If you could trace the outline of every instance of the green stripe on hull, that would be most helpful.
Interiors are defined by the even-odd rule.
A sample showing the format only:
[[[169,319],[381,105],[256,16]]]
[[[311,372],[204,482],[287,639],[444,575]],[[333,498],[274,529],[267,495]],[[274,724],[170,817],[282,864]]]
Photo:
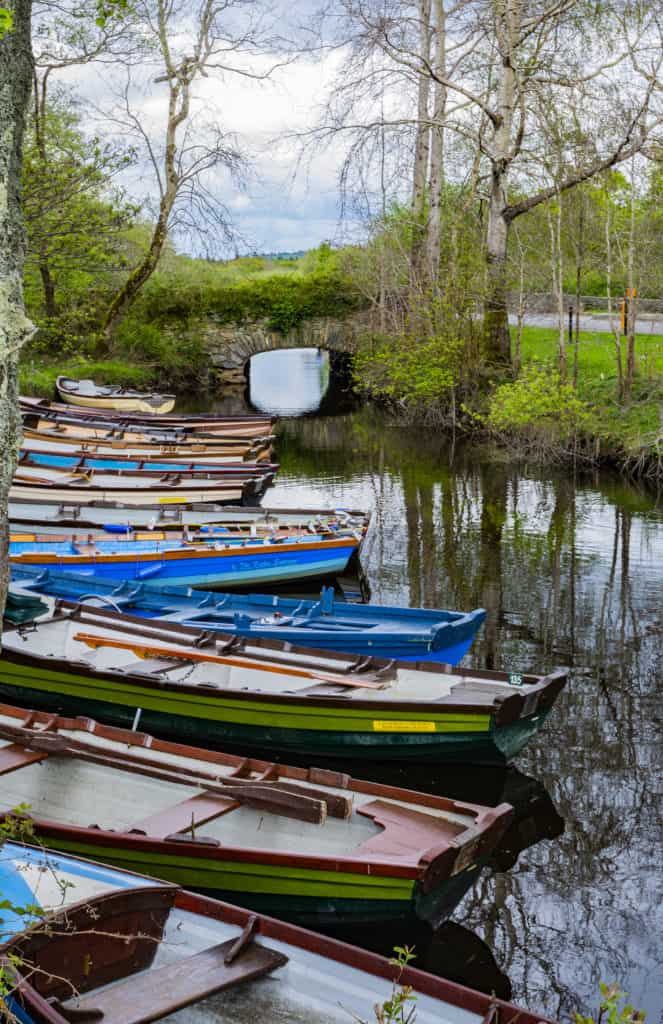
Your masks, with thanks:
[[[58,698],[66,696],[142,709],[180,718],[191,718],[228,725],[245,725],[292,730],[356,732],[374,735],[373,721],[386,715],[401,722],[435,721],[435,732],[474,732],[489,735],[490,718],[488,714],[409,712],[396,707],[392,711],[313,706],[310,710],[301,704],[272,703],[264,701],[236,700],[219,690],[192,694],[175,689],[162,690],[124,682],[122,676],[109,680],[94,676],[79,676],[63,672],[17,664],[1,659],[0,664],[0,685],[13,686],[53,694]],[[380,741],[391,733],[381,732],[375,737]],[[421,734],[424,739],[433,734]]]
[[[234,902],[264,913],[270,912],[299,923],[327,923],[356,920],[369,921],[395,920],[416,915],[413,880],[255,864],[187,857],[183,855],[171,856],[57,839],[45,835],[45,841],[60,851],[115,865],[121,868],[143,872],[223,900]],[[448,906],[450,914],[457,901]]]
[[[549,708],[494,730],[488,715],[414,713],[397,710],[393,712],[375,711],[373,715],[394,717],[399,723],[435,720],[435,732],[402,731],[373,731],[373,719],[362,709],[316,708],[234,700],[218,691],[197,695],[158,691],[136,685],[60,672],[37,669],[2,660],[0,664],[0,692],[22,704],[75,715],[85,714],[113,724],[131,727],[137,708],[141,708],[140,730],[195,743],[243,753],[256,752],[334,757],[403,760],[503,764],[517,754],[545,723]]]

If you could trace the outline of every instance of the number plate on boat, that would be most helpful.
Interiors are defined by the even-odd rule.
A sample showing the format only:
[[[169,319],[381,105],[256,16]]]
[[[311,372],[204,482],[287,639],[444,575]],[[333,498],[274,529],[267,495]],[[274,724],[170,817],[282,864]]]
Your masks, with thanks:
[[[435,722],[421,721],[399,721],[373,720],[373,727],[374,731],[392,732],[435,732]]]

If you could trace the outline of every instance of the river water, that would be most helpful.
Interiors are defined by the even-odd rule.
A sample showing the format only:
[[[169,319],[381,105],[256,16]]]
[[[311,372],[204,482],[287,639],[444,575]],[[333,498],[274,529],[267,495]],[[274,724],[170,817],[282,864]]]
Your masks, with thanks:
[[[600,981],[618,981],[652,1024],[659,1024],[663,1007],[663,842],[661,803],[661,727],[663,712],[663,510],[653,495],[611,473],[574,474],[494,461],[452,446],[436,432],[400,428],[371,407],[349,408],[348,396],[327,391],[329,370],[326,358],[312,349],[260,356],[251,365],[252,406],[285,415],[278,428],[279,477],[263,504],[371,508],[374,520],[361,557],[373,601],[456,609],[487,608],[487,621],[467,661],[477,666],[541,672],[568,665],[571,677],[542,733],[507,771],[372,766],[371,775],[487,804],[506,799],[516,805],[517,821],[505,846],[437,935],[411,928],[389,934],[356,929],[343,938],[389,953],[393,944],[414,943],[417,965],[505,996],[556,1018],[596,1007]],[[321,410],[345,409],[334,416]]]

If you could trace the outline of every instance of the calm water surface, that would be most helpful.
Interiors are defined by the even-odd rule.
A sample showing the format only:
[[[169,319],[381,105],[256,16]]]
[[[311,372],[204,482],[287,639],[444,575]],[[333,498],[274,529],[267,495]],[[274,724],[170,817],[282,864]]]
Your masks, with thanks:
[[[581,476],[492,462],[462,451],[453,452],[444,437],[391,425],[376,411],[365,407],[337,416],[310,415],[320,404],[327,382],[315,350],[266,355],[251,377],[252,401],[263,410],[309,412],[305,417],[284,419],[279,426],[278,453],[282,466],[277,485],[266,494],[265,505],[361,506],[375,513],[362,558],[374,601],[462,609],[484,606],[489,617],[467,662],[479,666],[544,672],[558,666],[570,666],[570,681],[541,735],[508,771],[374,767],[374,776],[486,803],[508,800],[516,805],[517,821],[506,845],[437,935],[411,928],[392,934],[355,930],[345,938],[387,952],[394,943],[414,942],[419,965],[507,996],[555,1018],[596,1006],[599,982],[617,980],[653,1024],[658,1024],[663,1010],[663,839],[661,807],[661,735],[663,676],[663,511],[653,495],[607,472]],[[323,408],[335,405],[328,393]]]

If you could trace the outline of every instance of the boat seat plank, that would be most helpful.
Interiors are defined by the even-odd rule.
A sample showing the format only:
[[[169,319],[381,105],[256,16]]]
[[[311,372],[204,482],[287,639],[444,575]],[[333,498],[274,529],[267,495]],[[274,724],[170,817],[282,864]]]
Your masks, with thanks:
[[[135,673],[144,674],[163,672],[177,668],[181,668],[183,663],[181,659],[154,658],[145,658],[126,664],[122,666],[122,671],[133,674]]]
[[[154,815],[132,824],[131,829],[143,831],[149,836],[161,838],[190,830],[192,826],[202,825],[240,806],[239,802],[231,798],[224,798],[205,793],[202,793],[164,809]]]
[[[8,773],[22,767],[44,760],[48,755],[45,751],[37,751],[29,750],[20,745],[11,743],[5,746],[0,747],[0,775]]]
[[[380,800],[376,800],[357,808],[357,813],[372,819],[376,825],[382,826],[383,831],[371,837],[358,846],[354,852],[355,856],[368,855],[407,859],[417,864],[423,851],[450,841],[466,829],[463,824]]]
[[[145,1024],[162,1018],[215,993],[268,974],[287,963],[287,957],[281,953],[254,942],[229,964],[225,963],[226,958],[236,943],[236,938],[225,942],[186,959],[154,970],[148,970],[111,985],[102,991],[93,992],[81,998],[73,998],[62,1004],[65,1013],[83,1011],[106,1024]]]

